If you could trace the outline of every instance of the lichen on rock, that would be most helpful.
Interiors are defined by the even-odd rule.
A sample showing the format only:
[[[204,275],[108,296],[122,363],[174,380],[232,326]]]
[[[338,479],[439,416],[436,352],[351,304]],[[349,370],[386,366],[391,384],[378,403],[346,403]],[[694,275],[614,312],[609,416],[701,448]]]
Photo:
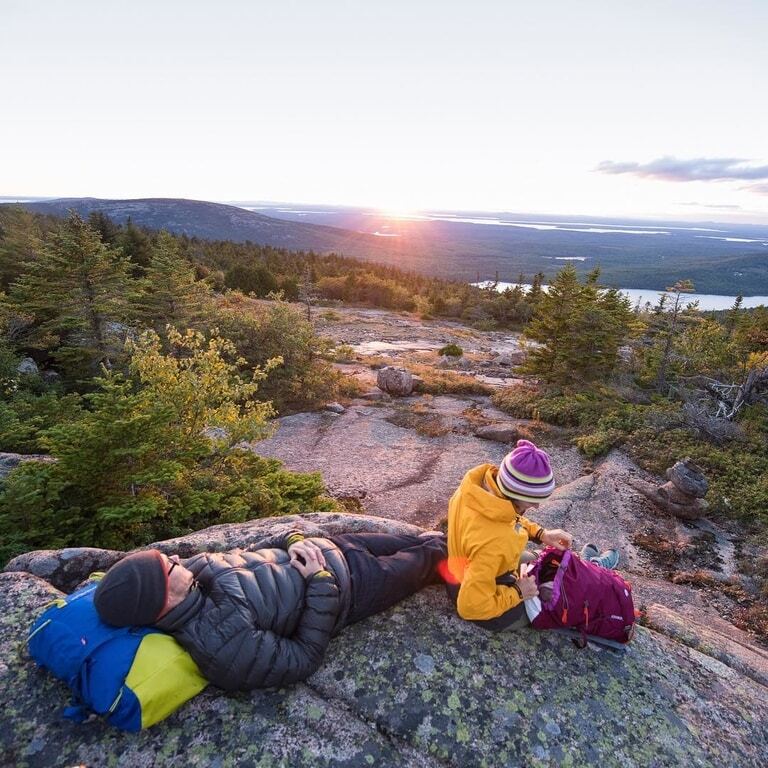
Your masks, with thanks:
[[[43,579],[21,570],[0,574],[0,698],[5,704],[0,719],[0,764],[27,767],[84,764],[90,766],[308,766],[425,766],[576,766],[761,765],[768,748],[768,689],[749,676],[698,650],[644,627],[625,653],[596,649],[578,650],[564,637],[531,631],[493,635],[457,618],[442,588],[432,587],[380,615],[350,627],[332,641],[324,664],[307,682],[285,689],[228,695],[211,687],[162,723],[139,734],[122,733],[95,719],[79,726],[60,717],[69,697],[66,687],[35,666],[23,651],[27,629],[44,604],[60,593]],[[301,527],[308,533],[419,530],[406,524],[362,515],[307,515],[216,527],[157,545],[186,555],[204,549],[253,548],[274,543],[288,527]],[[84,550],[83,569],[94,554]],[[37,562],[33,555],[15,565]]]

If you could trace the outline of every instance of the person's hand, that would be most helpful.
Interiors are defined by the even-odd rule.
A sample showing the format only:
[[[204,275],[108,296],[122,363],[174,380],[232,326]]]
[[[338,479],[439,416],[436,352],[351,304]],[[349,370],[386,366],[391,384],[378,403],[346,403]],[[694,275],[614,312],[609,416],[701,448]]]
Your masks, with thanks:
[[[519,586],[522,597],[524,600],[536,597],[539,593],[535,578],[532,576],[520,576],[517,581],[517,585]]]
[[[306,580],[325,568],[324,557],[321,561],[322,554],[317,546],[309,547],[301,547],[298,551],[295,547],[306,542],[299,542],[292,547],[290,565],[300,572]]]
[[[320,547],[310,540],[305,539],[297,542],[288,547],[288,552],[292,561],[300,557],[306,561],[308,552],[313,552],[323,567],[326,567],[326,561],[323,553]]]
[[[554,529],[550,530],[546,530],[542,535],[542,543],[563,550],[570,549],[573,541],[573,536],[569,533],[561,529]]]

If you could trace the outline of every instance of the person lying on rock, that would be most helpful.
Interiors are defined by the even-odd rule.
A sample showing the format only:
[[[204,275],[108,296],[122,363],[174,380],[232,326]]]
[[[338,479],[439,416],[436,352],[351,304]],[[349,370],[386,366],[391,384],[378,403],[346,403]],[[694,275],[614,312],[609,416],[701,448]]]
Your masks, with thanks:
[[[113,566],[103,578],[94,595],[95,608],[104,622],[117,626],[152,625],[173,635],[195,660],[204,676],[213,684],[229,691],[278,686],[306,679],[320,666],[331,638],[344,627],[384,610],[428,585],[441,582],[437,568],[446,557],[446,540],[442,534],[402,535],[371,533],[339,535],[327,538],[305,538],[300,532],[291,532],[279,548],[199,554],[185,560],[152,549],[128,555]]]
[[[528,440],[519,440],[514,450],[507,454],[500,465],[484,464],[469,470],[449,502],[448,533],[449,556],[444,574],[449,594],[455,602],[459,616],[492,631],[514,630],[530,625],[523,601],[539,594],[534,576],[520,575],[520,563],[533,558],[526,550],[529,540],[564,550],[571,547],[574,537],[562,529],[547,530],[525,517],[527,510],[534,509],[553,493],[555,484],[549,455]],[[599,557],[593,544],[583,555],[601,565],[615,567],[619,555],[613,549]]]

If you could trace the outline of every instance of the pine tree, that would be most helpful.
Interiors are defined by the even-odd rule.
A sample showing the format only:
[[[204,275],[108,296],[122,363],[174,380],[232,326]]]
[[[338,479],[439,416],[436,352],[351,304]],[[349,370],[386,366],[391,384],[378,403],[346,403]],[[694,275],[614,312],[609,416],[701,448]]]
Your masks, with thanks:
[[[152,256],[146,271],[145,277],[141,282],[142,289],[137,299],[138,314],[145,323],[159,332],[169,324],[182,328],[193,327],[204,313],[211,297],[211,290],[206,283],[195,279],[194,267],[181,256],[177,239],[166,232],[161,232],[152,250]]]
[[[534,305],[538,302],[543,292],[542,286],[544,278],[544,274],[540,272],[534,275],[527,297],[529,302]]]
[[[24,264],[34,260],[42,245],[42,234],[39,222],[33,214],[23,209],[14,207],[0,211],[0,285],[5,288],[18,278],[22,271]]]
[[[660,325],[660,331],[658,335],[661,351],[656,380],[656,387],[661,393],[666,394],[668,387],[668,372],[673,346],[682,330],[682,314],[685,308],[681,296],[694,291],[694,284],[689,280],[680,280],[666,290],[673,295],[673,302],[671,308],[664,313],[664,301],[660,299],[657,315]],[[689,310],[697,307],[697,301],[688,305]]]
[[[260,384],[279,358],[268,361],[264,367],[245,372],[232,343],[215,335],[207,339],[197,332],[168,330],[169,353],[164,355],[159,337],[149,330],[132,343],[128,377],[112,371],[95,380],[96,389],[85,397],[91,407],[81,412],[76,420],[49,428],[42,439],[46,450],[57,459],[52,463],[30,462],[8,479],[0,496],[0,559],[32,547],[86,545],[115,547],[132,546],[217,522],[241,521],[265,514],[277,514],[324,506],[320,475],[295,475],[282,471],[277,460],[261,458],[241,447],[241,442],[261,439],[272,432],[272,405],[254,399]]]
[[[533,348],[530,352],[526,367],[533,373],[541,375],[549,381],[558,381],[569,377],[568,361],[565,353],[567,340],[571,332],[570,325],[574,307],[579,298],[581,289],[575,268],[569,264],[559,273],[546,292],[541,292],[538,299],[536,313],[525,330],[525,337],[538,342],[541,346]]]
[[[313,269],[308,266],[303,273],[301,281],[299,285],[299,301],[305,305],[306,309],[306,320],[311,323],[311,308],[317,301],[319,297],[316,284],[316,277]]]
[[[110,217],[102,211],[92,211],[89,215],[87,221],[89,226],[93,229],[99,232],[102,242],[108,245],[116,245],[120,234],[120,227],[114,223]]]
[[[542,293],[533,318],[525,330],[525,336],[539,343],[530,353],[526,366],[528,370],[550,382],[564,384],[604,378],[612,373],[618,361],[618,349],[625,338],[634,331],[634,322],[629,299],[616,289],[605,289],[598,284],[599,270],[595,270],[588,275],[586,284],[580,285],[575,267],[569,264],[557,276],[546,293]]]
[[[29,341],[38,348],[52,349],[54,356],[70,375],[92,375],[103,364],[109,366],[122,347],[126,330],[122,324],[130,317],[128,301],[130,286],[127,261],[119,254],[102,243],[99,234],[88,226],[78,215],[73,213],[47,241],[35,260],[25,264],[26,271],[11,288],[9,295],[10,304],[19,312],[34,317]]]
[[[734,302],[727,315],[725,325],[728,337],[732,337],[738,323],[743,302],[743,296],[740,292],[735,299]]]
[[[129,216],[116,242],[133,266],[132,271],[133,276],[140,276],[149,265],[152,257],[152,243],[150,237],[142,230],[135,226]]]

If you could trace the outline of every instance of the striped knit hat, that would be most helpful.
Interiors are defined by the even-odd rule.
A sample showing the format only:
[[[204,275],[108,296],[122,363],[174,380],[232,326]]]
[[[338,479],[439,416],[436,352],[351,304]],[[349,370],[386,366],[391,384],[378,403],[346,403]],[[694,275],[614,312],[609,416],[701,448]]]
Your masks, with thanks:
[[[497,485],[502,494],[508,498],[535,503],[539,503],[551,495],[555,487],[554,477],[551,468],[549,455],[530,441],[521,439],[517,443],[515,449],[506,455],[499,468],[497,475]]]

